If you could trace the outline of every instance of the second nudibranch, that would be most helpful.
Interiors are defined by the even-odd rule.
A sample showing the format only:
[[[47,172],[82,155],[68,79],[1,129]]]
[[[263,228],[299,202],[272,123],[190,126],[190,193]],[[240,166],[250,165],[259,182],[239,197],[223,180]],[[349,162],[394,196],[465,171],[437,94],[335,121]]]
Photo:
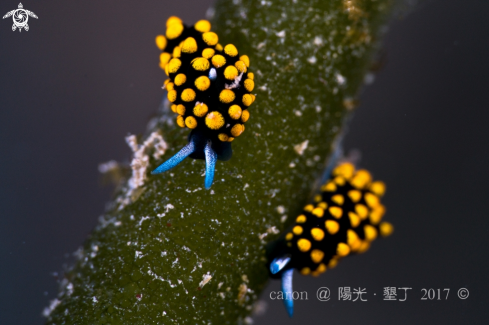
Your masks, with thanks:
[[[267,248],[268,266],[271,278],[281,278],[284,303],[289,316],[293,316],[293,292],[292,288],[293,270],[297,269],[301,274],[317,276],[323,273],[328,269],[334,268],[340,259],[349,255],[362,253],[368,250],[372,242],[379,236],[384,237],[389,235],[394,231],[391,223],[381,221],[386,210],[380,201],[385,191],[385,184],[380,181],[373,181],[369,172],[365,170],[356,170],[352,163],[342,163],[334,169],[331,176],[321,188],[321,194],[314,196],[314,204],[306,205],[291,227],[281,235],[279,239],[269,244]]]
[[[244,123],[248,121],[250,115],[248,108],[255,100],[255,96],[251,93],[254,88],[254,74],[248,71],[250,61],[248,55],[240,55],[235,45],[229,43],[223,47],[218,41],[218,35],[211,31],[211,24],[205,20],[199,21],[191,27],[186,27],[178,17],[170,17],[167,22],[166,36],[160,35],[156,37],[156,44],[161,51],[160,58],[160,66],[170,78],[165,81],[164,87],[168,92],[167,96],[171,104],[171,110],[178,115],[175,122],[179,126],[191,129],[188,139],[188,144],[172,157],[155,169],[152,174],[162,173],[176,166],[187,157],[205,160],[206,164],[205,189],[209,189],[212,185],[217,160],[227,161],[232,157],[231,142],[245,131]]]

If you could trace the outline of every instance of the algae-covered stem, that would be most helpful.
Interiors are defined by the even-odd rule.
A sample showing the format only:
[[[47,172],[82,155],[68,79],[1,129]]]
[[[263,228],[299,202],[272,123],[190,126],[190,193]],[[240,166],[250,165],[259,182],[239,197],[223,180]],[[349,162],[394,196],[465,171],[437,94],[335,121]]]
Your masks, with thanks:
[[[264,246],[293,221],[307,201],[314,181],[321,174],[333,140],[340,130],[342,120],[353,107],[354,99],[368,69],[379,31],[387,17],[390,0],[325,1],[290,1],[280,0],[254,1],[219,0],[216,4],[212,25],[222,44],[235,44],[240,51],[248,55],[253,69],[256,99],[244,132],[233,146],[233,158],[224,163],[217,161],[214,180],[211,191],[203,190],[204,166],[196,160],[186,160],[170,171],[159,175],[146,174],[146,180],[122,207],[118,200],[127,198],[128,184],[119,192],[112,209],[100,218],[100,222],[78,254],[79,260],[63,282],[59,297],[47,314],[49,324],[110,324],[193,323],[236,324],[250,315],[252,307],[267,282],[268,274],[265,263]],[[175,126],[173,114],[167,106],[151,124],[147,135],[158,132],[168,147],[161,159],[154,156],[154,145],[148,145],[141,154],[149,158],[146,170],[151,171],[187,144],[188,131]],[[293,147],[307,142],[300,154]],[[167,16],[162,18],[162,34]]]

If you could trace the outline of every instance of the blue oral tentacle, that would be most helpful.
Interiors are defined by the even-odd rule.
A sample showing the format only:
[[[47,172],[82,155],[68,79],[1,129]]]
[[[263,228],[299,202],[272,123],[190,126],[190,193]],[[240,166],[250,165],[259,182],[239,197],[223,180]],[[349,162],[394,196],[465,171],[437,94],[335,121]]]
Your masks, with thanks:
[[[182,149],[169,159],[163,163],[150,173],[153,174],[157,174],[165,172],[176,166],[195,151],[195,142],[192,138],[189,143],[182,148]]]
[[[210,188],[213,182],[215,170],[215,167],[217,159],[217,155],[211,146],[211,142],[209,140],[206,145],[204,151],[205,155],[206,167],[205,186],[206,190]]]
[[[278,257],[280,258],[275,258],[270,265],[270,270],[272,274],[276,274],[282,270],[290,261],[290,257]]]
[[[293,315],[294,304],[293,299],[293,288],[292,284],[293,278],[293,273],[294,269],[290,269],[286,271],[285,271],[282,276],[282,290],[284,297],[284,304],[287,311],[290,317],[294,316]]]

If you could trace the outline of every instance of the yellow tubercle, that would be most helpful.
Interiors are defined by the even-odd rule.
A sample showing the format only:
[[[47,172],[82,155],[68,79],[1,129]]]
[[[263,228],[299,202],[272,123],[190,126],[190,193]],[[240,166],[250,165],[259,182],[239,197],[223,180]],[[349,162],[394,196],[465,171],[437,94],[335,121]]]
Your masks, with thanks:
[[[169,71],[168,70],[169,64],[167,64],[163,66],[163,68],[165,72],[166,75],[169,76]],[[161,65],[160,66],[161,68]]]
[[[246,55],[242,55],[242,57],[241,55],[239,59],[241,59],[239,60],[245,63],[246,67],[249,67],[250,65],[250,60],[248,56]]]
[[[211,48],[207,48],[202,51],[202,57],[207,58],[205,59],[210,59],[214,56],[215,52],[215,50]]]
[[[329,261],[328,266],[328,268],[332,269],[332,268],[336,267],[338,263],[338,259],[337,258],[333,258]]]
[[[298,240],[297,245],[300,251],[305,252],[309,251],[311,247],[311,242],[308,240],[303,238]]]
[[[172,104],[171,107],[172,112],[177,113],[177,105],[176,104]]]
[[[219,68],[225,65],[226,64],[226,60],[223,55],[217,54],[213,56],[211,60],[214,67]]]
[[[321,263],[316,270],[316,272],[318,272],[320,274],[324,273],[327,269],[326,265],[323,263]]]
[[[335,177],[333,180],[336,184],[340,186],[344,186],[346,182],[345,178],[341,176],[337,176],[339,177]]]
[[[380,235],[383,237],[389,236],[393,233],[394,229],[394,227],[391,223],[387,222],[382,222],[379,227]]]
[[[170,40],[174,39],[180,36],[182,33],[184,29],[184,28],[183,24],[180,22],[174,22],[170,24],[167,23],[166,37]]]
[[[182,62],[178,58],[174,58],[170,60],[168,64],[168,72],[171,73],[176,73],[181,66]]]
[[[220,44],[216,44],[215,49],[220,52],[224,51],[223,50],[223,46]]]
[[[157,46],[160,50],[164,50],[165,49],[167,45],[167,41],[166,37],[162,35],[158,35],[155,40]]]
[[[305,215],[299,215],[296,219],[296,223],[305,223],[307,219]]]
[[[334,218],[339,219],[341,218],[343,214],[343,210],[339,207],[333,206],[334,207],[330,207],[329,210],[330,213]]]
[[[351,184],[355,187],[359,189],[362,189],[369,185],[372,179],[370,173],[363,169],[362,170],[358,170],[356,174],[354,176],[351,181]]]
[[[248,94],[245,94],[244,96],[243,94],[242,101],[245,106],[249,106],[253,103],[253,99],[252,95]]]
[[[223,133],[220,133],[218,136],[219,140],[223,142],[227,142],[229,138],[227,134]]]
[[[244,123],[248,121],[250,116],[250,114],[248,110],[244,110],[242,113],[241,117],[241,121]]]
[[[333,235],[337,233],[339,231],[339,227],[340,227],[338,222],[333,220],[328,220],[326,221],[325,222],[325,227],[329,234]]]
[[[232,66],[227,66],[224,71],[224,77],[229,80],[234,80],[238,75],[238,71],[236,67]]]
[[[308,275],[312,272],[311,271],[309,267],[304,267],[306,268],[302,268],[300,272],[302,275]]]
[[[208,106],[204,103],[197,103],[193,109],[193,112],[195,116],[199,117],[203,117],[207,114],[208,110]]]
[[[355,207],[355,213],[363,220],[365,220],[368,214],[368,209],[365,205],[361,204],[356,204]]]
[[[201,76],[196,79],[194,84],[198,90],[203,91],[207,90],[210,86],[211,82],[209,78],[206,76]]]
[[[181,94],[181,99],[186,102],[190,102],[194,100],[196,96],[196,94],[194,90],[190,88],[186,88]]]
[[[289,232],[285,237],[285,239],[289,241],[293,238],[293,234]]]
[[[325,210],[325,208],[326,210],[328,206],[326,202],[322,201],[324,202],[317,203],[319,204],[317,206]]]
[[[235,64],[235,66],[240,73],[246,73],[247,69],[247,68],[245,63],[241,61],[237,61]]]
[[[211,24],[209,21],[205,20],[200,20],[194,24],[194,28],[199,32],[203,33],[208,32],[211,30]]]
[[[366,193],[364,197],[365,201],[370,208],[374,208],[378,206],[379,206],[380,202],[379,197],[374,194],[370,193]]]
[[[369,219],[372,224],[376,225],[381,221],[383,216],[385,213],[385,208],[383,205],[379,205],[379,206],[372,210],[370,213]]]
[[[231,142],[236,138],[233,137],[229,137],[227,142]]]
[[[185,120],[185,124],[188,128],[193,129],[197,127],[197,120],[192,116],[187,116]]]
[[[180,104],[178,106],[177,104],[176,111],[179,115],[184,115],[186,111],[186,109],[184,105]]]
[[[238,51],[236,47],[232,44],[227,44],[224,48],[224,53],[232,57],[234,57],[238,55]]]
[[[324,238],[325,234],[323,230],[319,228],[314,228],[312,229],[311,230],[311,235],[315,241],[320,241]]]
[[[185,122],[183,116],[179,115],[178,117],[177,115],[176,121],[177,125],[183,128],[184,126],[185,128]]]
[[[356,232],[350,229],[348,229],[347,232],[347,243],[352,251],[357,251],[360,247],[361,245],[361,241]]]
[[[362,193],[360,191],[356,190],[351,190],[347,193],[348,197],[353,201],[351,202],[357,203],[362,197]]]
[[[213,32],[204,32],[202,36],[203,41],[209,46],[213,46],[217,44],[219,39],[217,34]]]
[[[177,91],[175,90],[170,90],[172,91],[168,91],[167,96],[168,100],[171,102],[175,102],[175,101],[177,98]]]
[[[320,250],[319,249],[315,249],[311,251],[311,260],[315,263],[320,263],[324,257],[324,253]]]
[[[333,182],[329,182],[327,183],[321,187],[321,191],[326,192],[335,192],[337,189],[337,187],[335,183]]]
[[[370,186],[370,191],[372,191],[372,192],[380,197],[382,197],[385,193],[386,187],[384,182],[380,181],[374,181]]]
[[[360,247],[357,251],[358,254],[363,253],[367,251],[370,247],[370,242],[368,241],[362,241]]]
[[[174,84],[171,82],[169,82],[166,86],[167,91],[173,90],[174,88]]]
[[[171,25],[171,24],[178,23],[182,24],[183,22],[179,17],[173,16],[171,16],[167,19],[166,24],[167,27]]]
[[[342,163],[335,168],[332,173],[334,176],[338,175],[342,176],[346,179],[350,179],[353,175],[355,171],[355,168],[353,164],[351,163]]]
[[[181,48],[180,46],[176,46],[173,51],[172,56],[175,58],[180,58],[181,56]]]
[[[254,80],[254,73],[253,72],[249,72],[247,75],[247,76],[249,79]]]
[[[225,120],[221,113],[217,112],[218,111],[215,111],[208,113],[205,119],[206,126],[213,130],[217,130],[221,128],[224,124]]]
[[[301,235],[303,231],[303,228],[300,226],[295,226],[292,230],[292,232],[296,235]]]
[[[241,107],[237,105],[233,105],[229,107],[228,112],[229,115],[232,119],[237,120],[241,117],[242,113]]]
[[[339,205],[343,205],[344,203],[344,196],[340,194],[336,194],[331,197],[331,200],[335,203]]]
[[[376,239],[377,237],[377,232],[376,228],[370,225],[365,225],[364,228],[365,235],[365,239],[368,241],[372,241]]]
[[[246,79],[244,82],[244,86],[246,90],[250,92],[253,91],[254,87],[254,81],[251,79]]]
[[[348,218],[349,216],[351,226],[354,228],[358,227],[359,223],[360,225],[361,220],[359,216],[352,212],[349,212],[348,214]]]
[[[244,131],[244,126],[241,124],[235,124],[231,129],[231,133],[233,137],[237,137],[241,135]]]
[[[193,53],[197,52],[198,48],[196,40],[192,37],[188,37],[184,42],[182,46],[181,51],[184,53]]]
[[[171,58],[171,54],[166,52],[164,52],[160,54],[160,65],[164,65],[163,66],[167,64]]]
[[[224,103],[230,103],[234,101],[235,97],[235,95],[233,91],[229,89],[225,89],[223,90],[222,90],[219,96],[219,100]]]
[[[347,244],[343,243],[339,243],[337,247],[337,251],[336,252],[338,256],[343,257],[348,256],[350,252],[350,248]]]
[[[207,58],[200,57],[192,60],[191,64],[194,69],[198,71],[206,71],[210,66],[209,60],[205,59]]]
[[[311,204],[309,204],[304,207],[304,211],[308,212],[312,212],[314,208],[315,207]]]
[[[185,74],[181,73],[177,75],[176,75],[174,79],[174,82],[176,86],[180,86],[182,85],[186,82],[186,78],[187,79]]]
[[[321,207],[317,207],[312,210],[312,214],[319,218],[322,218],[324,215],[324,209],[320,208]]]

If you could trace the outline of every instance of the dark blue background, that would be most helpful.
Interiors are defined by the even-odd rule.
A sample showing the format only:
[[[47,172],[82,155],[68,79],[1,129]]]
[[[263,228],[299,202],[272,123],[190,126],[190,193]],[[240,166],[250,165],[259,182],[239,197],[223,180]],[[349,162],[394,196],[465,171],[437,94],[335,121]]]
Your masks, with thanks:
[[[489,73],[489,2],[440,0],[419,7],[403,19],[395,18],[383,46],[387,58],[373,85],[365,88],[346,141],[346,148],[359,148],[363,154],[362,164],[389,185],[384,201],[388,209],[387,218],[395,224],[397,232],[390,238],[376,242],[369,253],[342,261],[337,268],[318,278],[295,276],[295,290],[308,291],[309,301],[297,301],[295,318],[289,321],[281,302],[268,299],[270,291],[279,289],[279,281],[273,281],[261,298],[268,305],[266,314],[255,318],[255,324],[355,324],[433,324],[487,323],[488,288],[488,213]],[[178,4],[170,1],[31,1],[23,3],[24,7],[36,13],[40,19],[29,18],[30,31],[11,32],[11,18],[0,21],[0,324],[42,324],[41,311],[57,295],[56,272],[60,273],[72,260],[71,256],[92,230],[112,191],[101,186],[97,169],[98,163],[114,159],[126,162],[131,152],[123,140],[128,133],[142,133],[149,118],[159,105],[164,74],[158,67],[158,51],[154,44],[154,36],[163,32],[167,16],[177,15],[190,23],[202,18],[212,0],[179,0]],[[369,302],[339,302],[334,299],[339,286],[367,288]],[[384,286],[412,287],[406,303],[381,301]],[[451,288],[448,301],[420,301],[422,288]],[[316,300],[315,291],[323,285],[334,291],[333,301],[322,303]],[[17,7],[18,3],[10,0],[0,3],[0,16]],[[469,299],[462,301],[455,296],[461,286],[470,289]]]

